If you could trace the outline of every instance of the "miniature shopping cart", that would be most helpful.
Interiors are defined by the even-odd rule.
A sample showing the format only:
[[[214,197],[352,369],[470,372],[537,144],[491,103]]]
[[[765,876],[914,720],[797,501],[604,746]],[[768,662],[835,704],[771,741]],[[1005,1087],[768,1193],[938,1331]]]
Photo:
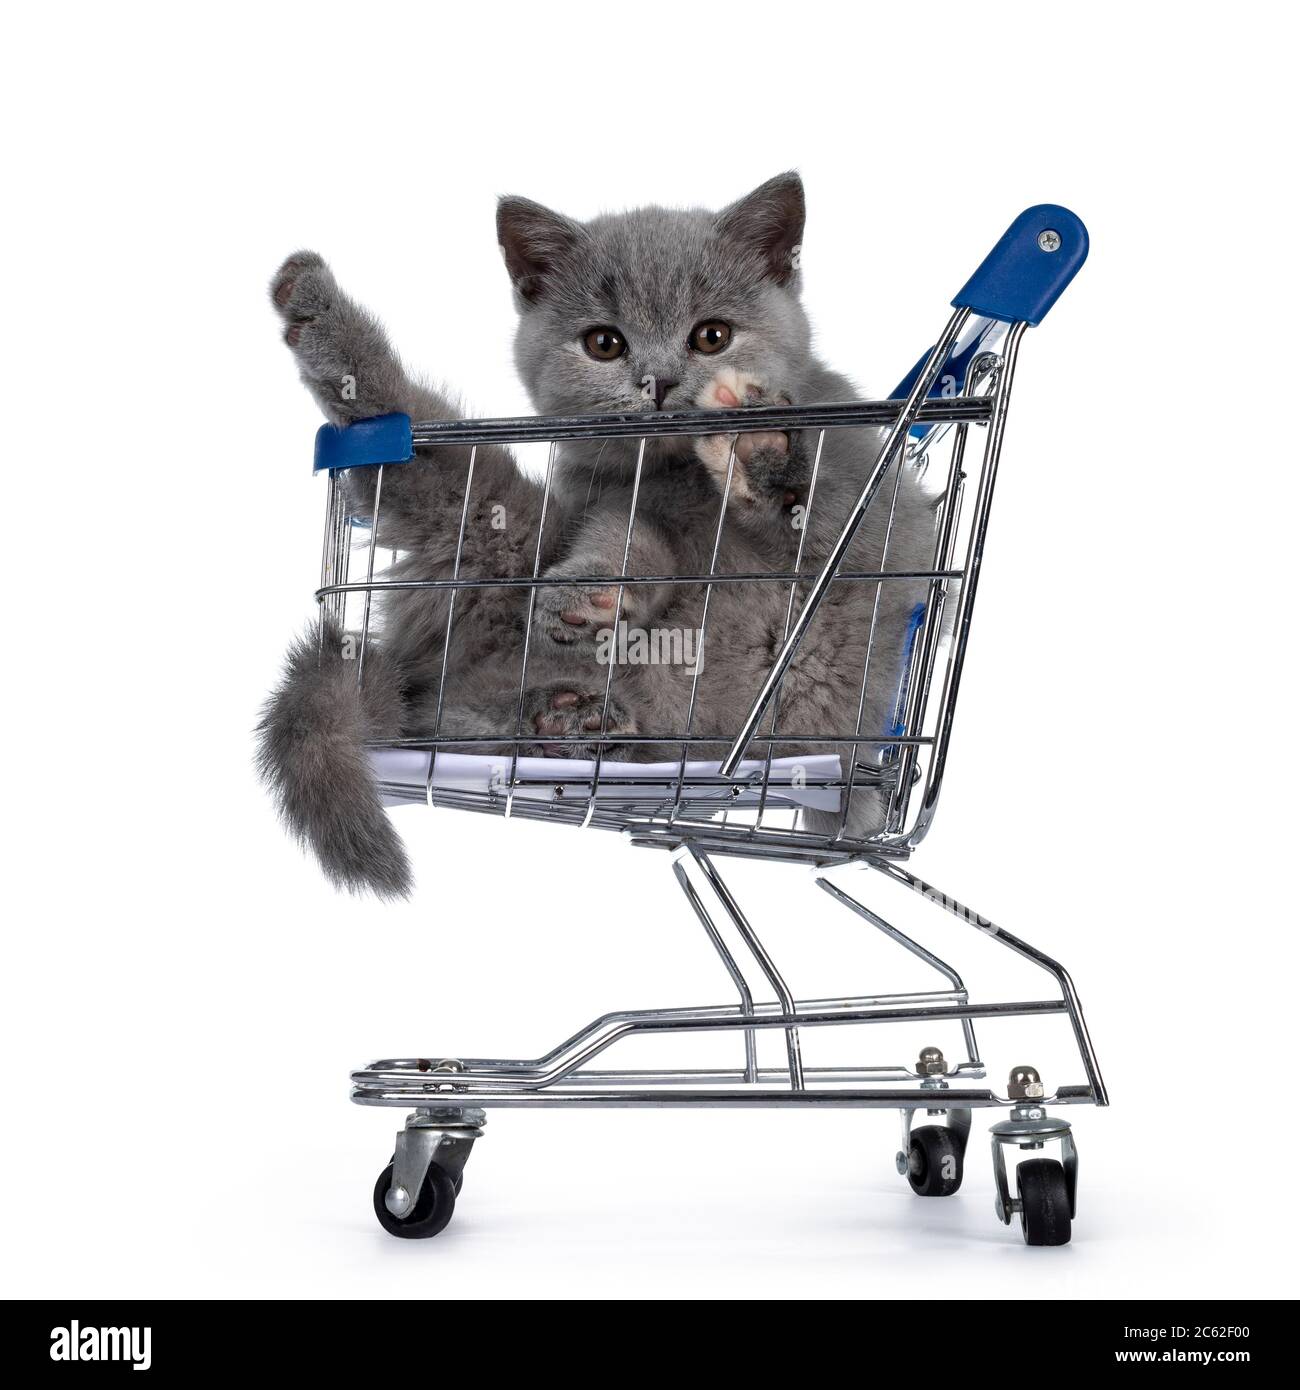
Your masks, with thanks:
[[[775,584],[791,597],[783,642],[753,703],[739,709],[726,756],[709,762],[689,720],[665,740],[662,762],[621,761],[617,741],[602,742],[591,760],[535,757],[536,734],[522,727],[495,752],[468,751],[465,738],[405,738],[370,750],[384,800],[616,831],[636,845],[669,850],[676,880],[739,997],[731,1003],[607,1012],[541,1057],[523,1060],[447,1056],[380,1060],[352,1074],[354,1102],[411,1110],[373,1195],[377,1218],[389,1233],[410,1239],[436,1235],[451,1219],[466,1162],[490,1107],[853,1107],[898,1109],[903,1119],[897,1170],[919,1196],[949,1196],[960,1188],[974,1109],[1001,1111],[992,1131],[997,1213],[1007,1225],[1017,1216],[1028,1244],[1064,1244],[1076,1213],[1078,1157],[1063,1106],[1108,1103],[1074,984],[1062,965],[912,874],[905,865],[932,823],[945,770],[1017,357],[1025,330],[1041,320],[1087,256],[1087,230],[1067,209],[1044,204],[1019,216],[953,302],[954,310],[936,343],[889,400],[712,411],[417,423],[395,415],[320,431],[316,464],[330,476],[320,604],[359,643],[362,680],[374,595],[416,587],[457,591],[493,580],[461,577],[459,551],[450,577],[388,577],[381,522],[384,472],[457,445],[456,467],[485,445],[557,447],[574,440],[638,440],[637,480],[648,437],[797,429],[820,444],[832,430],[872,431],[879,448],[824,564],[805,567],[802,542],[792,571],[736,577],[715,571],[658,580],[703,586],[702,661],[707,661],[708,594],[720,583]],[[881,586],[902,579],[923,587],[899,667],[897,710],[889,730],[818,729],[815,754],[781,758],[772,721],[786,675],[831,584],[851,582]],[[729,856],[811,866],[819,888],[939,977],[931,990],[797,999],[717,868]],[[828,876],[852,868],[910,891],[1047,973],[1053,984],[1046,997],[990,1003],[972,996],[953,966]],[[889,507],[889,480],[910,467],[940,471],[933,564],[923,572],[846,574],[841,566],[869,507]],[[1004,1092],[976,1084],[986,1077],[975,1033],[981,1020],[1059,1015],[1069,1024],[1083,1073],[1081,1081],[1047,1087],[1033,1066],[1014,1067]],[[846,1044],[909,1023],[944,1041],[895,1064],[805,1065],[802,1042],[810,1030],[834,1030]],[[621,1069],[606,1055],[628,1040],[669,1034],[726,1035],[736,1047],[731,1064]],[[884,827],[854,839],[846,808],[856,788],[870,782],[886,799]],[[353,467],[376,468],[373,514],[351,517],[339,471]],[[804,811],[843,808],[837,827],[809,830]],[[785,1044],[779,1063],[760,1063],[760,1040],[774,1031]],[[547,580],[539,563],[525,582],[531,606]],[[623,592],[640,578],[626,572],[598,578]],[[764,1002],[752,986],[760,980],[774,996]],[[521,633],[526,665],[531,622]],[[1012,1171],[1007,1150],[1025,1151]]]

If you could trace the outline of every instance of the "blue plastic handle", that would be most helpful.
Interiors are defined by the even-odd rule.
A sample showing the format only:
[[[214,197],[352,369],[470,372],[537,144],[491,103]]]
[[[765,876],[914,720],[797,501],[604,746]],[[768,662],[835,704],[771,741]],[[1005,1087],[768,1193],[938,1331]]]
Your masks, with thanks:
[[[1085,261],[1089,246],[1088,232],[1080,219],[1069,210],[1056,205],[1046,204],[1028,208],[1015,220],[952,302],[954,307],[968,307],[976,314],[1009,322],[1023,321],[1035,325],[1041,321]]]
[[[359,420],[345,427],[328,424],[321,426],[316,434],[313,470],[317,471],[406,462],[413,457],[411,419],[403,413],[392,413]]]

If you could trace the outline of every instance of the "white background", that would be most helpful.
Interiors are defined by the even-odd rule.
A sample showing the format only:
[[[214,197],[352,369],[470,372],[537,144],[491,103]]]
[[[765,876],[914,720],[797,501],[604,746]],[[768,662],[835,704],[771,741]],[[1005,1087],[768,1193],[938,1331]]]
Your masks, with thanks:
[[[1295,1294],[1293,1008],[1294,441],[1293,9],[1279,5],[547,6],[314,5],[70,6],[11,15],[4,50],[5,271],[7,721],[0,1281],[9,1295],[1056,1297]],[[1081,1210],[1071,1248],[1030,1251],[996,1222],[980,1116],[964,1191],[947,1203],[915,1200],[893,1170],[893,1113],[495,1113],[472,1161],[455,1223],[435,1242],[395,1242],[378,1229],[369,1195],[400,1116],[349,1106],[346,1073],[375,1055],[537,1054],[608,1007],[726,1001],[727,984],[672,884],[668,860],[601,836],[409,809],[398,814],[419,865],[419,893],[401,908],[336,897],[284,838],[252,774],[250,730],[288,639],[310,613],[324,497],[308,466],[316,415],[279,340],[264,282],[293,248],[319,248],[415,363],[452,381],[480,415],[528,409],[510,368],[511,305],[492,236],[495,195],[521,192],[582,216],[648,201],[716,206],[792,165],[807,181],[806,292],[824,354],[872,392],[886,392],[943,322],[946,302],[1016,212],[1040,200],[1068,203],[1089,223],[1093,253],[1075,285],[1024,347],[944,805],[916,869],[1066,962],[1079,984],[1115,1104],[1073,1113],[1082,1154]],[[734,886],[800,992],[925,986],[791,867],[740,866]],[[926,938],[964,970],[977,998],[1034,997],[1046,979],[933,911]],[[1082,1081],[1059,1022],[989,1024],[982,1038],[995,1085],[1013,1062],[1036,1062],[1051,1083]],[[871,1035],[877,1061],[899,1061],[926,1037]]]

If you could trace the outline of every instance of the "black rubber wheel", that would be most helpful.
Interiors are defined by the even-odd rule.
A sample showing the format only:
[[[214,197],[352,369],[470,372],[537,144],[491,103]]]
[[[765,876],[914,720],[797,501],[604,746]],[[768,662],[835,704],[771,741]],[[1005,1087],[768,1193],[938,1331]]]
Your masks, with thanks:
[[[1057,1246],[1069,1243],[1071,1236],[1071,1220],[1068,1194],[1063,1165],[1056,1159],[1041,1158],[1021,1162],[1016,1171],[1017,1190],[1021,1205],[1021,1223],[1025,1242],[1032,1246]]]
[[[931,1197],[950,1196],[959,1190],[963,1177],[964,1147],[950,1129],[944,1126],[930,1125],[912,1130],[909,1157],[908,1180],[916,1195]]]
[[[388,1210],[384,1199],[392,1183],[393,1166],[391,1162],[379,1176],[374,1189],[373,1202],[375,1213],[381,1225],[389,1234],[406,1239],[423,1239],[435,1236],[445,1229],[453,1216],[457,1192],[456,1185],[444,1169],[435,1164],[430,1165],[415,1204],[405,1217],[396,1217]]]

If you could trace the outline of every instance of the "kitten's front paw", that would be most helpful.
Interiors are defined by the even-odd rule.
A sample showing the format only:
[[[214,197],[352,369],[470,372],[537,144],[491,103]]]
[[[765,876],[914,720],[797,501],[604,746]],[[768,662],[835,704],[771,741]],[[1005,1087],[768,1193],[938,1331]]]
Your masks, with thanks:
[[[759,431],[701,437],[696,442],[695,453],[722,488],[726,486],[728,469],[731,473],[731,496],[752,503],[772,496],[789,462],[790,438],[784,431]],[[722,368],[696,399],[696,405],[706,409],[731,409],[742,407],[791,404],[791,397],[783,392],[771,392],[756,378],[732,368]],[[783,505],[791,505],[795,499],[793,491],[781,485]]]
[[[607,708],[604,687],[597,691],[582,690],[575,685],[561,683],[531,690],[525,696],[525,729],[531,728],[540,741],[531,752],[549,757],[586,759],[592,757],[602,737],[636,734],[636,719],[611,693]],[[617,756],[619,744],[610,750],[610,756]],[[572,742],[553,742],[558,739],[572,739]]]
[[[323,258],[313,251],[304,250],[295,253],[283,263],[272,278],[270,290],[273,305],[287,326],[283,337],[289,346],[297,350],[303,341],[305,330],[310,337],[310,328],[319,320],[327,316],[337,297],[338,287],[333,275]]]
[[[305,378],[335,400],[349,379],[354,380],[374,329],[358,322],[326,261],[314,251],[300,251],[287,258],[271,280],[270,293],[272,303],[285,325],[283,339],[290,348]]]
[[[612,626],[616,616],[618,588],[593,585],[561,584],[538,587],[533,616],[534,625],[548,640],[564,645],[593,640],[600,629]],[[625,590],[622,608],[617,615],[625,622],[628,617],[628,595]]]

